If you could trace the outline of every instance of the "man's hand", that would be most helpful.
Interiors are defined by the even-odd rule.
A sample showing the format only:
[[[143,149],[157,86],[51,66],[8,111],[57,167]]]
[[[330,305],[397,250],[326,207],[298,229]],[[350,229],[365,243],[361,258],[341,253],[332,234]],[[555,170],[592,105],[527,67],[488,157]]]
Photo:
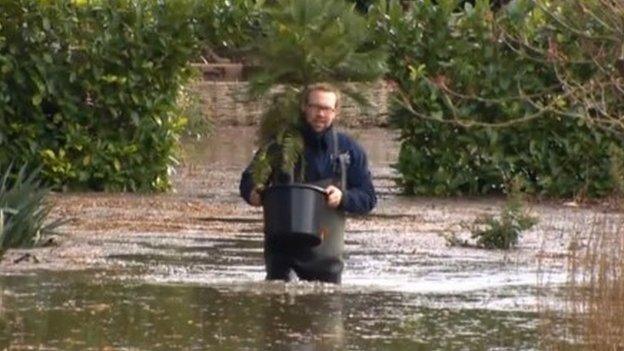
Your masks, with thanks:
[[[329,185],[325,190],[325,192],[327,196],[327,202],[329,207],[332,208],[336,208],[340,205],[342,198],[343,194],[341,190],[333,185]]]
[[[249,200],[251,205],[256,207],[260,207],[262,204],[261,200],[260,189],[258,188],[254,188],[251,193],[250,196]]]

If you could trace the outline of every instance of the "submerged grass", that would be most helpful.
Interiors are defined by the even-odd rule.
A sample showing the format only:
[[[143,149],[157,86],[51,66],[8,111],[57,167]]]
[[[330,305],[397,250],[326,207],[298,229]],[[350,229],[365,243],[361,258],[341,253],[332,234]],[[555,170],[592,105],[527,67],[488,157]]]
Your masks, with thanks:
[[[547,309],[543,311],[542,348],[553,350],[568,350],[572,349],[593,350],[624,350],[624,219],[619,215],[609,215],[605,214],[595,221],[586,237],[573,241],[576,247],[571,247],[568,262],[568,284],[562,296],[564,300],[562,314]]]

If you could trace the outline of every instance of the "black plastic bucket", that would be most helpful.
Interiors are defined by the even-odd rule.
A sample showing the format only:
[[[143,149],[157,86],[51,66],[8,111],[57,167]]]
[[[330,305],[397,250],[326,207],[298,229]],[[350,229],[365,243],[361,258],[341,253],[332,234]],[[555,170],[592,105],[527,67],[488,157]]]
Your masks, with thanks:
[[[326,203],[326,195],[323,188],[314,185],[302,184],[290,184],[286,185],[274,185],[267,189],[263,194],[264,224],[264,232],[268,239],[295,245],[308,246],[316,246],[321,243],[323,234],[321,227],[324,218],[330,210]]]

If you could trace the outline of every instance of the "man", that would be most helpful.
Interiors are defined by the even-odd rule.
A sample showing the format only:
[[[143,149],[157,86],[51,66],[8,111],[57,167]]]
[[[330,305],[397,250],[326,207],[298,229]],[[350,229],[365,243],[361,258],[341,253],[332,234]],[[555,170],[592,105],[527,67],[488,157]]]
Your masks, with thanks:
[[[342,220],[342,226],[339,219],[330,232],[329,239],[317,247],[295,247],[265,240],[264,253],[268,280],[289,280],[292,269],[301,279],[340,283],[343,268],[344,222],[344,213],[363,214],[370,212],[376,204],[376,196],[368,166],[366,154],[360,145],[346,135],[335,131],[333,125],[339,112],[340,102],[340,95],[337,89],[328,84],[319,83],[307,87],[303,94],[301,105],[302,118],[304,118],[303,129],[305,169],[302,171],[301,162],[295,167],[295,174],[303,172],[305,182],[323,186],[329,207],[334,210]],[[243,172],[240,184],[240,194],[251,206],[261,206],[261,193],[252,179],[251,165]]]

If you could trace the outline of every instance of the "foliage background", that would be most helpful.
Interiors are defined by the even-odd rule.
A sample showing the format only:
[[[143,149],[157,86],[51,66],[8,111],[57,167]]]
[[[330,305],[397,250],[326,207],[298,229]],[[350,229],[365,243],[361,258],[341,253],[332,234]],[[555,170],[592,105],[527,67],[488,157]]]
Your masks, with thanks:
[[[168,169],[172,165],[179,134],[185,123],[185,118],[178,113],[176,103],[180,88],[192,74],[187,65],[197,52],[198,41],[191,15],[193,10],[192,2],[182,0],[155,2],[117,0],[78,3],[67,1],[50,2],[19,0],[0,2],[0,163],[40,164],[45,179],[56,187],[85,188],[100,190],[163,190],[169,188]]]
[[[245,51],[252,43],[263,22],[262,10],[265,6],[265,0],[195,0],[193,6],[193,17],[197,27],[197,33],[201,48],[201,52],[205,57],[212,53],[224,58],[236,61],[246,61]]]
[[[514,1],[497,12],[491,11],[489,1],[477,1],[474,7],[469,4],[461,6],[459,1],[443,1],[423,1],[406,13],[397,6],[388,8],[380,19],[380,28],[391,44],[390,61],[391,78],[397,82],[400,102],[393,112],[393,124],[401,130],[401,152],[396,166],[401,176],[399,182],[406,193],[442,195],[479,194],[504,191],[511,179],[517,178],[526,186],[525,191],[552,196],[604,196],[613,190],[614,182],[610,172],[612,155],[622,149],[621,134],[598,127],[584,114],[569,115],[577,107],[568,102],[569,93],[562,84],[555,66],[548,59],[548,43],[555,41],[566,43],[571,56],[580,50],[574,46],[575,34],[553,24],[547,10],[530,1]],[[583,68],[586,79],[592,76],[594,67],[586,64]],[[516,38],[516,33],[523,33],[522,40]],[[535,48],[547,48],[541,52]]]
[[[400,175],[399,183],[406,193],[445,195],[503,192],[510,180],[519,177],[528,192],[550,196],[604,196],[621,187],[624,125],[616,117],[622,114],[621,77],[612,58],[622,56],[622,7],[605,0],[571,0],[558,5],[546,0],[512,0],[504,3],[478,0],[471,4],[460,0],[419,1],[417,6],[387,0],[341,1],[347,6],[355,6],[374,34],[349,30],[354,22],[361,28],[362,18],[328,20],[325,28],[301,28],[314,18],[298,20],[296,13],[280,17],[265,10],[276,1],[176,0],[162,2],[133,0],[93,1],[68,1],[0,0],[0,165],[16,162],[42,165],[42,175],[57,188],[109,190],[163,190],[169,187],[168,172],[174,164],[177,139],[185,124],[183,86],[192,74],[187,64],[208,51],[265,66],[254,82],[260,92],[277,83],[301,83],[332,66],[348,80],[351,75],[376,70],[357,54],[387,42],[388,77],[398,85],[397,102],[392,117],[393,125],[401,131],[401,151],[396,167]],[[243,54],[259,44],[276,49],[262,57]],[[356,50],[326,52],[325,48],[352,42],[357,44]],[[303,56],[285,57],[284,48],[295,44]],[[334,6],[318,18],[323,21],[339,15]],[[310,41],[313,31],[322,42],[315,47]]]

